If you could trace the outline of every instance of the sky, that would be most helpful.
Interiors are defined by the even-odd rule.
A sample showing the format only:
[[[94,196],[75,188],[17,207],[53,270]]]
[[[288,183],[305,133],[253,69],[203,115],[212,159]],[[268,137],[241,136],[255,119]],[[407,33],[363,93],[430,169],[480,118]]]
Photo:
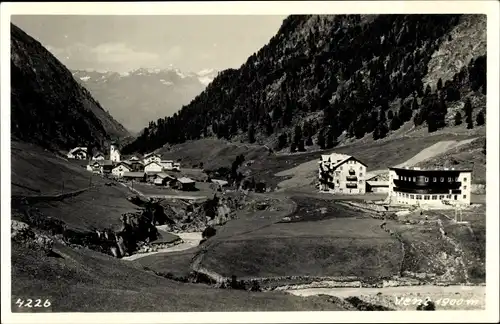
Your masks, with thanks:
[[[213,69],[220,70],[240,67],[248,57],[265,45],[278,30],[285,16],[246,16],[240,15],[220,16],[126,16],[56,15],[25,15],[11,17],[12,22],[43,45],[70,69],[87,69],[103,71],[125,72],[139,68],[167,68],[172,66],[186,72],[197,72],[204,69]]]

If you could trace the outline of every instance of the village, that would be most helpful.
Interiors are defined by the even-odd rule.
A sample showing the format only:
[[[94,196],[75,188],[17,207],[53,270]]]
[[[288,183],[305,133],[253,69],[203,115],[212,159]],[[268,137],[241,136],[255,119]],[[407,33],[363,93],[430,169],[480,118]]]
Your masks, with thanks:
[[[85,168],[94,174],[105,177],[109,177],[121,182],[129,184],[133,187],[134,183],[140,183],[148,185],[153,185],[160,188],[167,188],[182,191],[197,191],[196,180],[200,181],[200,179],[193,179],[181,175],[181,164],[172,160],[166,160],[162,159],[161,155],[156,153],[148,153],[141,157],[135,155],[123,160],[118,147],[116,143],[111,143],[107,158],[102,152],[98,152],[93,155],[88,155],[86,147],[78,147],[71,150],[67,155],[68,159],[89,161]],[[204,177],[202,182],[210,182],[213,189],[220,190],[229,183],[224,180],[211,179]]]
[[[390,167],[385,170],[379,170],[369,171],[366,164],[353,156],[336,153],[326,154],[321,155],[318,164],[318,176],[317,187],[320,193],[341,197],[345,200],[352,196],[354,201],[364,197],[372,203],[394,207],[416,209],[454,209],[458,212],[471,206],[472,169],[440,168],[425,168],[402,166]],[[197,181],[211,184],[208,188],[216,192],[228,187],[229,181],[221,179],[212,179],[207,176],[195,179],[181,175],[181,163],[171,160],[164,160],[160,154],[152,152],[141,157],[134,155],[122,160],[119,148],[116,143],[110,143],[109,148],[109,154],[107,158],[101,151],[89,156],[86,147],[76,147],[66,155],[70,159],[89,161],[85,168],[94,174],[112,178],[118,181],[129,184],[133,187],[135,183],[140,183],[161,188],[190,192],[198,191]],[[378,199],[368,199],[371,193],[375,195]],[[243,189],[242,183],[236,189]],[[259,192],[266,192],[265,188]],[[199,173],[204,173],[200,168]]]

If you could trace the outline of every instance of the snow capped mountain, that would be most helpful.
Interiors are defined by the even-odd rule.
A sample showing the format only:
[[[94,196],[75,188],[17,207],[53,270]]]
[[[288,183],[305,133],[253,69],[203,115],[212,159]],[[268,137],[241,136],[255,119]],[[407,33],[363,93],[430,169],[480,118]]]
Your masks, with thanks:
[[[185,72],[172,66],[164,69],[154,68],[141,68],[121,73],[108,71],[84,70],[72,70],[73,78],[88,89],[95,99],[115,118],[131,131],[136,132],[141,130],[148,125],[149,121],[172,115],[202,92],[205,88],[217,75],[217,71],[213,69],[204,69],[198,72]]]

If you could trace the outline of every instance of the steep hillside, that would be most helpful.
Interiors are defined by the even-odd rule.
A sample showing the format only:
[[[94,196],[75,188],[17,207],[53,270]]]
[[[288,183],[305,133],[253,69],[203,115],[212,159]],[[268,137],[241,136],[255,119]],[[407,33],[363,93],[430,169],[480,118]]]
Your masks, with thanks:
[[[166,116],[171,116],[203,91],[216,75],[216,71],[207,69],[194,73],[184,73],[178,69],[146,69],[142,68],[125,73],[89,71],[76,70],[72,72],[74,78],[91,92],[90,93],[121,123],[129,130],[133,132],[138,132],[148,125],[150,121]]]
[[[278,150],[286,148],[302,151],[314,145],[324,148],[331,148],[342,142],[369,136],[375,140],[383,138],[404,126],[420,128],[426,126],[429,133],[454,124],[457,111],[465,119],[462,128],[472,128],[484,120],[486,85],[486,48],[485,15],[322,15],[317,16],[289,16],[269,43],[254,54],[237,70],[231,69],[221,72],[203,93],[173,116],[152,122],[137,140],[126,147],[126,151],[146,151],[158,148],[167,143],[174,144],[204,137],[216,137],[271,145]]]
[[[47,148],[60,149],[68,149],[78,146],[91,145],[99,148],[105,140],[122,138],[129,135],[125,128],[111,117],[92,97],[88,91],[74,80],[70,71],[39,43],[16,26],[11,24],[11,131],[13,136],[24,141],[37,144]]]

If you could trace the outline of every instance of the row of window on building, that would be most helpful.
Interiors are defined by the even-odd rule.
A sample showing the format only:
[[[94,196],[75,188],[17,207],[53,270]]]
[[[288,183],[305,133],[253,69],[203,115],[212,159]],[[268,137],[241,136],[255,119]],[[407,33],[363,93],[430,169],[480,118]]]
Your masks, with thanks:
[[[338,176],[340,176],[340,171],[339,171],[335,171],[335,175]],[[363,175],[363,173],[359,173],[359,177],[362,177]],[[340,170],[341,170],[342,167],[340,167]]]
[[[449,194],[445,195],[417,195],[405,193],[398,192],[398,196],[411,199],[424,200],[442,200],[446,198],[447,199],[452,199],[452,195],[454,200],[458,200],[458,195],[453,195]],[[463,195],[463,199],[466,199],[466,195]]]
[[[411,181],[416,182],[417,180],[417,178],[415,177],[399,176],[399,180],[407,181]],[[454,178],[452,177],[448,177],[447,179],[448,181],[446,182],[459,182],[459,177]],[[439,179],[440,181],[439,182],[445,182],[446,177],[440,177]],[[437,177],[433,177],[432,180],[432,182],[438,182],[438,179]],[[424,180],[425,182],[429,182],[431,178],[427,177],[425,177]],[[464,176],[463,181],[466,182],[466,178]]]

